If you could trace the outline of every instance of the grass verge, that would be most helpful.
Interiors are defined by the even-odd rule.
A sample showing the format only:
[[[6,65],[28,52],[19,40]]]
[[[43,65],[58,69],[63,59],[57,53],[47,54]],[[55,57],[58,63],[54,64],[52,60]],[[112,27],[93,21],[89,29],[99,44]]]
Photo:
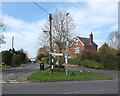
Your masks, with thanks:
[[[0,68],[2,69],[11,68],[13,66],[3,65],[1,63]]]
[[[11,65],[13,66],[4,65],[0,64],[0,67],[1,69],[5,69],[15,67],[19,67],[21,65]]]
[[[38,71],[29,76],[27,79],[28,80],[35,82],[45,82],[60,81],[69,81],[84,80],[106,80],[107,79],[108,80],[113,78],[110,76],[103,75],[89,72],[85,72],[75,71],[69,71],[68,75],[66,77],[66,73],[64,72],[57,72],[51,73],[51,71],[49,70],[45,70],[43,71]]]

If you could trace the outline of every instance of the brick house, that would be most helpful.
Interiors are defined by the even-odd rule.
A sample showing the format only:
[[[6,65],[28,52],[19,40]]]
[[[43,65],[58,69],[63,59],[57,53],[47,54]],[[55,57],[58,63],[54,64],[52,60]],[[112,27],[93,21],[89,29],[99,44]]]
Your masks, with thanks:
[[[70,45],[69,48],[69,56],[70,58],[74,58],[77,54],[79,54],[83,51],[97,51],[97,49],[98,45],[93,41],[93,36],[92,31],[89,37],[90,38],[79,37],[77,36]]]
[[[92,31],[89,36],[89,38],[79,37],[77,35],[77,38],[76,36],[74,40],[69,42],[69,58],[73,58],[77,56],[77,54],[79,54],[83,51],[97,51],[97,49],[98,45],[93,41],[93,36]],[[53,46],[53,49],[55,53],[59,53],[58,48],[58,47],[55,43]],[[62,51],[64,54],[65,50],[65,49],[63,49]]]

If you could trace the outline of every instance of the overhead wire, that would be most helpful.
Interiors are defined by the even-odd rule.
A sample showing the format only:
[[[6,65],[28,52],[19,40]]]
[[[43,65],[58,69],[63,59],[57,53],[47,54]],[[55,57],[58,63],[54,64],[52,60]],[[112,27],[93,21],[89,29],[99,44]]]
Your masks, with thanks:
[[[32,0],[31,0],[32,2],[44,11],[48,14],[50,14],[50,13],[39,5],[35,2]]]

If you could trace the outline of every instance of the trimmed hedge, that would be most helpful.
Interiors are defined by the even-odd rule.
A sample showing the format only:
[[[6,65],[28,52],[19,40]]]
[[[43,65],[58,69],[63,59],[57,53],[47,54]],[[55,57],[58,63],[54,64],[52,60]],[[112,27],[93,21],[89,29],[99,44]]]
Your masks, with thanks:
[[[9,51],[2,51],[2,62],[3,62],[7,65],[12,65],[12,63],[13,53]]]
[[[6,65],[10,66],[14,66],[12,67],[16,66],[20,66],[21,63],[24,63],[28,61],[26,53],[24,53],[24,52],[20,50],[21,51],[14,51],[14,52],[10,50],[11,51],[2,51],[2,63],[3,61]]]
[[[15,65],[20,65],[21,64],[20,55],[18,55],[14,54],[12,60],[12,64]]]

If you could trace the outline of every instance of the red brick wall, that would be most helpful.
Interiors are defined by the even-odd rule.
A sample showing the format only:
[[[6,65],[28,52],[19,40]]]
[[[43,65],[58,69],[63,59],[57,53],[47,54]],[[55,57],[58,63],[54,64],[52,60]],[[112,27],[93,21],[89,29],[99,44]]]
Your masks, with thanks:
[[[85,46],[84,50],[89,51],[97,51],[97,47],[93,46]]]
[[[78,45],[76,45],[76,41],[75,41],[72,46],[72,47],[69,48],[69,54],[70,58],[74,58],[77,54],[75,54],[75,49],[73,48],[77,47],[81,48],[79,49],[81,54],[82,51],[97,51],[97,47],[93,46],[89,47],[91,46],[84,46],[79,40]]]
[[[76,39],[75,41],[72,46],[72,47],[69,48],[69,55],[72,59],[73,58],[78,54],[75,54],[75,49],[73,48],[78,47],[81,48],[79,50],[80,52],[84,51],[84,47],[82,43],[79,41],[78,40],[78,45],[76,45]]]
[[[78,45],[76,45],[76,40],[75,40],[71,47],[69,49],[69,56],[70,58],[74,58],[77,54],[75,54],[75,49],[73,48],[78,47],[79,47],[80,54],[82,51],[97,51],[97,47],[93,46],[85,46],[79,41],[78,40]],[[52,48],[57,50],[55,51],[58,53],[59,53],[58,46],[57,45]],[[65,51],[66,50],[63,50],[63,54]]]

